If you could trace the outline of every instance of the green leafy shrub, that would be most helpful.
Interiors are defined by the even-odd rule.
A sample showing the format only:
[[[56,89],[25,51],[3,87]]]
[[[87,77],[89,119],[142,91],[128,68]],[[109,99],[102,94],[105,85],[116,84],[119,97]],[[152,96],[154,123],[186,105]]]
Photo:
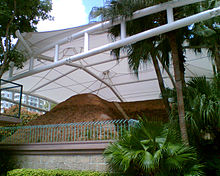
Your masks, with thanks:
[[[110,171],[119,175],[130,176],[165,176],[188,175],[195,175],[197,176],[202,175],[201,169],[202,165],[198,164],[197,155],[193,147],[184,146],[181,142],[180,136],[175,128],[172,123],[165,125],[161,122],[157,122],[144,120],[140,120],[139,124],[136,125],[129,131],[124,135],[117,141],[108,146],[104,152],[104,155],[109,167]]]
[[[14,169],[16,170],[9,171],[7,175],[8,176],[104,176],[108,175],[106,173],[91,171],[84,171],[66,170],[55,170],[37,169]]]
[[[219,147],[220,145],[220,84],[220,74],[218,74],[212,79],[208,79],[205,77],[196,77],[187,82],[184,91],[184,96],[185,116],[187,127],[190,145],[195,147],[199,155],[200,160],[205,164],[204,170],[207,175],[217,176],[220,175],[220,157],[219,159],[220,151]],[[167,97],[173,100],[172,107],[172,118],[176,119],[178,115],[177,112],[177,103],[176,94],[175,90],[167,90]]]

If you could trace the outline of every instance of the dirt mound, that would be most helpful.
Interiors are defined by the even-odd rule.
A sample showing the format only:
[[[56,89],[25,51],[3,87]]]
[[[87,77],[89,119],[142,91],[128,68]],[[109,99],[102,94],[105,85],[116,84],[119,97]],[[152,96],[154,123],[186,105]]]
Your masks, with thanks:
[[[122,119],[123,117],[122,113],[118,109],[113,102],[109,102],[102,99],[95,95],[91,94],[78,94],[80,95],[73,96],[65,101],[59,104],[49,112],[30,122],[28,125],[40,125],[51,124],[70,123],[86,121],[99,121],[117,119]],[[153,100],[149,101],[134,102],[124,103],[119,103],[119,104],[128,116],[130,118],[137,118],[138,115],[143,115],[151,117],[155,116],[162,120],[166,120],[167,117],[162,100]]]

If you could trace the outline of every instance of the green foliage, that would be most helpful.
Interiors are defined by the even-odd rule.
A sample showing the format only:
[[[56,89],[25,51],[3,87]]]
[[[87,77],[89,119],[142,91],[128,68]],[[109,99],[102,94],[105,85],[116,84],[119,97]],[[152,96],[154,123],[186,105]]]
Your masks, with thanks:
[[[16,38],[15,33],[16,30],[20,30],[20,32],[29,32],[34,31],[36,30],[36,26],[41,19],[45,20],[46,19],[52,19],[52,18],[49,14],[49,13],[52,9],[52,4],[51,0],[1,0],[0,5],[0,22],[1,20],[0,33],[1,37],[6,37],[6,29],[8,24],[11,18],[13,20],[11,24],[10,25],[10,35],[11,35],[15,38]]]
[[[187,83],[187,87],[185,93],[186,120],[188,127],[189,135],[191,144],[195,146],[200,153],[200,156],[203,161],[206,162],[206,172],[210,175],[218,175],[217,172],[219,173],[220,171],[219,167],[220,163],[220,158],[218,157],[219,153],[220,139],[220,83],[220,75],[217,75],[213,80],[209,81],[204,77],[197,78],[193,78],[192,80]]]
[[[193,139],[192,142],[197,143],[197,145],[200,145],[200,142],[207,139],[205,134],[210,134],[207,140],[213,140],[218,135],[220,127],[220,89],[220,73],[211,80],[207,80],[206,77],[198,77],[192,78],[188,83],[187,81],[186,86],[184,89],[184,100],[185,110],[186,116],[185,116],[189,132]],[[177,106],[177,102],[175,90],[167,90],[167,96],[173,100],[173,111],[175,112]]]
[[[141,120],[138,125],[134,126],[131,131],[122,136],[120,140],[112,144],[104,151],[104,155],[107,162],[111,171],[120,175],[132,176],[136,175],[140,176],[142,175],[161,176],[170,175],[168,176],[177,175],[202,175],[201,166],[202,165],[198,164],[196,152],[193,148],[185,146],[181,144],[179,135],[175,129],[173,124],[168,124],[164,126],[161,122],[150,122],[146,120]]]
[[[185,110],[186,116],[185,116],[189,138],[190,144],[194,146],[197,150],[202,161],[206,163],[205,172],[209,175],[218,175],[220,172],[219,166],[220,164],[219,154],[220,138],[220,81],[220,76],[218,73],[212,80],[208,80],[204,77],[196,77],[189,81],[186,85],[184,92],[184,98]],[[174,120],[176,115],[177,109],[177,103],[175,90],[169,90],[167,96],[174,100],[173,105],[173,116]]]
[[[107,174],[99,172],[91,171],[83,171],[65,170],[55,170],[37,169],[17,169],[8,172],[7,176],[102,176],[107,175]]]
[[[218,76],[213,79],[213,81],[207,81],[205,77],[200,77],[194,78],[190,81],[187,84],[187,88],[185,92],[186,100],[185,106],[186,108],[186,119],[189,124],[192,131],[194,135],[197,134],[204,136],[203,132],[204,133],[211,133],[219,129],[220,127],[220,90],[220,76]]]
[[[7,62],[5,65],[4,72],[8,70],[9,70],[10,66],[10,63],[13,62],[15,68],[16,67],[18,69],[22,69],[23,67],[23,63],[27,60],[24,54],[16,49],[14,45],[10,45],[12,46],[9,48],[7,56],[8,60],[10,60],[10,62]],[[2,55],[3,51],[4,50],[0,49],[0,63],[3,63],[4,61],[4,55],[3,53]]]
[[[16,38],[15,32],[18,30],[21,32],[27,32],[36,31],[36,26],[41,19],[43,20],[48,19],[52,19],[49,13],[52,9],[52,4],[51,0],[1,0],[0,3],[0,60],[0,78],[4,72],[8,70],[11,62],[13,62],[15,67],[19,69],[22,68],[27,55],[17,50],[13,44],[12,45],[12,40]]]
[[[219,47],[220,39],[220,18],[218,15],[217,17],[198,23],[195,24],[191,26],[191,34],[188,38],[189,46],[193,48],[195,52],[201,52],[201,48],[207,48],[208,55],[214,60],[217,67],[217,70],[219,73],[220,69],[220,56],[218,50],[219,52],[220,46]],[[200,11],[202,11],[220,6],[220,2],[217,0],[212,0],[208,1],[204,1],[200,7]],[[201,47],[196,47],[196,46],[200,46]]]

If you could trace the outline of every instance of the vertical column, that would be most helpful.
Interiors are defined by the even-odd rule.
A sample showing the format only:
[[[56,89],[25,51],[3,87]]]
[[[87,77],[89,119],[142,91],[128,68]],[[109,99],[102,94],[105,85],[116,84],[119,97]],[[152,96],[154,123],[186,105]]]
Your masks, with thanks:
[[[29,101],[29,95],[26,94],[26,104],[29,105],[28,99]]]
[[[12,94],[12,98],[11,96],[12,101],[15,101],[14,96],[15,93],[13,89],[11,92]]]
[[[40,98],[37,98],[38,102],[37,103],[37,107],[40,108]]]
[[[35,58],[31,57],[29,63],[29,70],[33,70],[34,64],[34,59]]]
[[[57,44],[56,43],[55,48],[54,61],[55,62],[57,62],[59,58],[59,45]]]
[[[13,89],[11,92],[11,97],[10,97],[12,101],[16,101],[14,99],[14,95],[15,93]],[[10,103],[10,107],[14,105],[13,103]]]
[[[84,52],[87,52],[89,49],[89,35],[86,31],[84,34]]]
[[[9,73],[9,77],[10,79],[13,75],[14,67],[14,62],[10,62],[9,66],[10,65]]]
[[[121,39],[125,39],[126,37],[126,22],[124,19],[121,23],[120,28],[121,26]]]
[[[170,23],[174,21],[173,8],[172,7],[168,7],[167,10],[167,22]]]

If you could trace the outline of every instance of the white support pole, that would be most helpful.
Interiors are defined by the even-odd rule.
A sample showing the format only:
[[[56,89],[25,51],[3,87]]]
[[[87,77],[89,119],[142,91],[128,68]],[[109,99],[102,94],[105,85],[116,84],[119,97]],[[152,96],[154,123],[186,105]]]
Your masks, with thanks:
[[[174,22],[173,8],[172,7],[168,7],[167,10],[167,22],[168,24]]]
[[[13,81],[19,79],[38,73],[45,71],[49,69],[53,68],[75,61],[101,53],[107,51],[126,45],[138,42],[139,41],[155,36],[168,32],[187,26],[197,22],[206,20],[220,15],[220,7],[218,7],[213,9],[202,12],[195,15],[178,20],[169,24],[167,24],[136,34],[130,37],[124,38],[126,39],[121,40],[99,47],[92,49],[87,52],[81,53],[70,57],[65,59],[59,60],[58,62],[46,65],[27,72],[25,72],[19,75],[15,76],[8,80]]]
[[[16,35],[23,45],[28,52],[28,55],[31,56],[32,55],[32,51],[30,47],[25,40],[21,34],[19,30],[16,30],[15,35],[16,33]]]
[[[10,62],[9,66],[10,64],[9,73],[9,77],[10,79],[13,75],[14,67],[14,62]]]
[[[90,51],[89,50],[89,35],[86,31],[84,35],[84,52]]]
[[[178,7],[204,1],[205,0],[174,0],[165,3],[156,5],[154,6],[148,7],[144,9],[134,12],[132,18],[128,19],[126,19],[126,21],[139,18],[144,16],[160,12],[165,10],[169,7],[175,8]],[[75,39],[82,37],[84,34],[85,33],[91,33],[100,30],[104,30],[115,25],[117,25],[121,23],[121,19],[116,19],[112,25],[112,21],[107,21],[103,23],[98,24],[86,29],[73,34],[68,37],[63,38],[65,39],[60,40],[57,42],[55,43],[60,45],[68,42]],[[54,45],[56,44],[52,43],[34,53],[34,56],[36,56],[54,47]]]
[[[57,45],[59,44],[55,45],[55,49],[54,58],[54,62],[57,62],[59,58],[59,45]]]
[[[33,53],[30,47],[21,34],[19,30],[17,30],[16,33],[16,35],[23,45],[27,51],[28,55],[30,56],[29,65],[29,70],[33,70],[34,64],[34,57],[32,55]]]
[[[26,104],[29,105],[29,95],[26,94]]]
[[[32,56],[29,60],[29,71],[33,70],[34,66],[34,58]]]
[[[52,110],[51,109],[51,104],[52,103],[48,102],[48,111]]]
[[[40,108],[40,98],[37,98],[37,107]]]
[[[15,93],[12,89],[11,93],[12,91],[12,100],[15,101],[14,99],[14,95]]]
[[[124,19],[121,23],[120,27],[121,35],[121,39],[125,39],[126,37],[126,22]]]

